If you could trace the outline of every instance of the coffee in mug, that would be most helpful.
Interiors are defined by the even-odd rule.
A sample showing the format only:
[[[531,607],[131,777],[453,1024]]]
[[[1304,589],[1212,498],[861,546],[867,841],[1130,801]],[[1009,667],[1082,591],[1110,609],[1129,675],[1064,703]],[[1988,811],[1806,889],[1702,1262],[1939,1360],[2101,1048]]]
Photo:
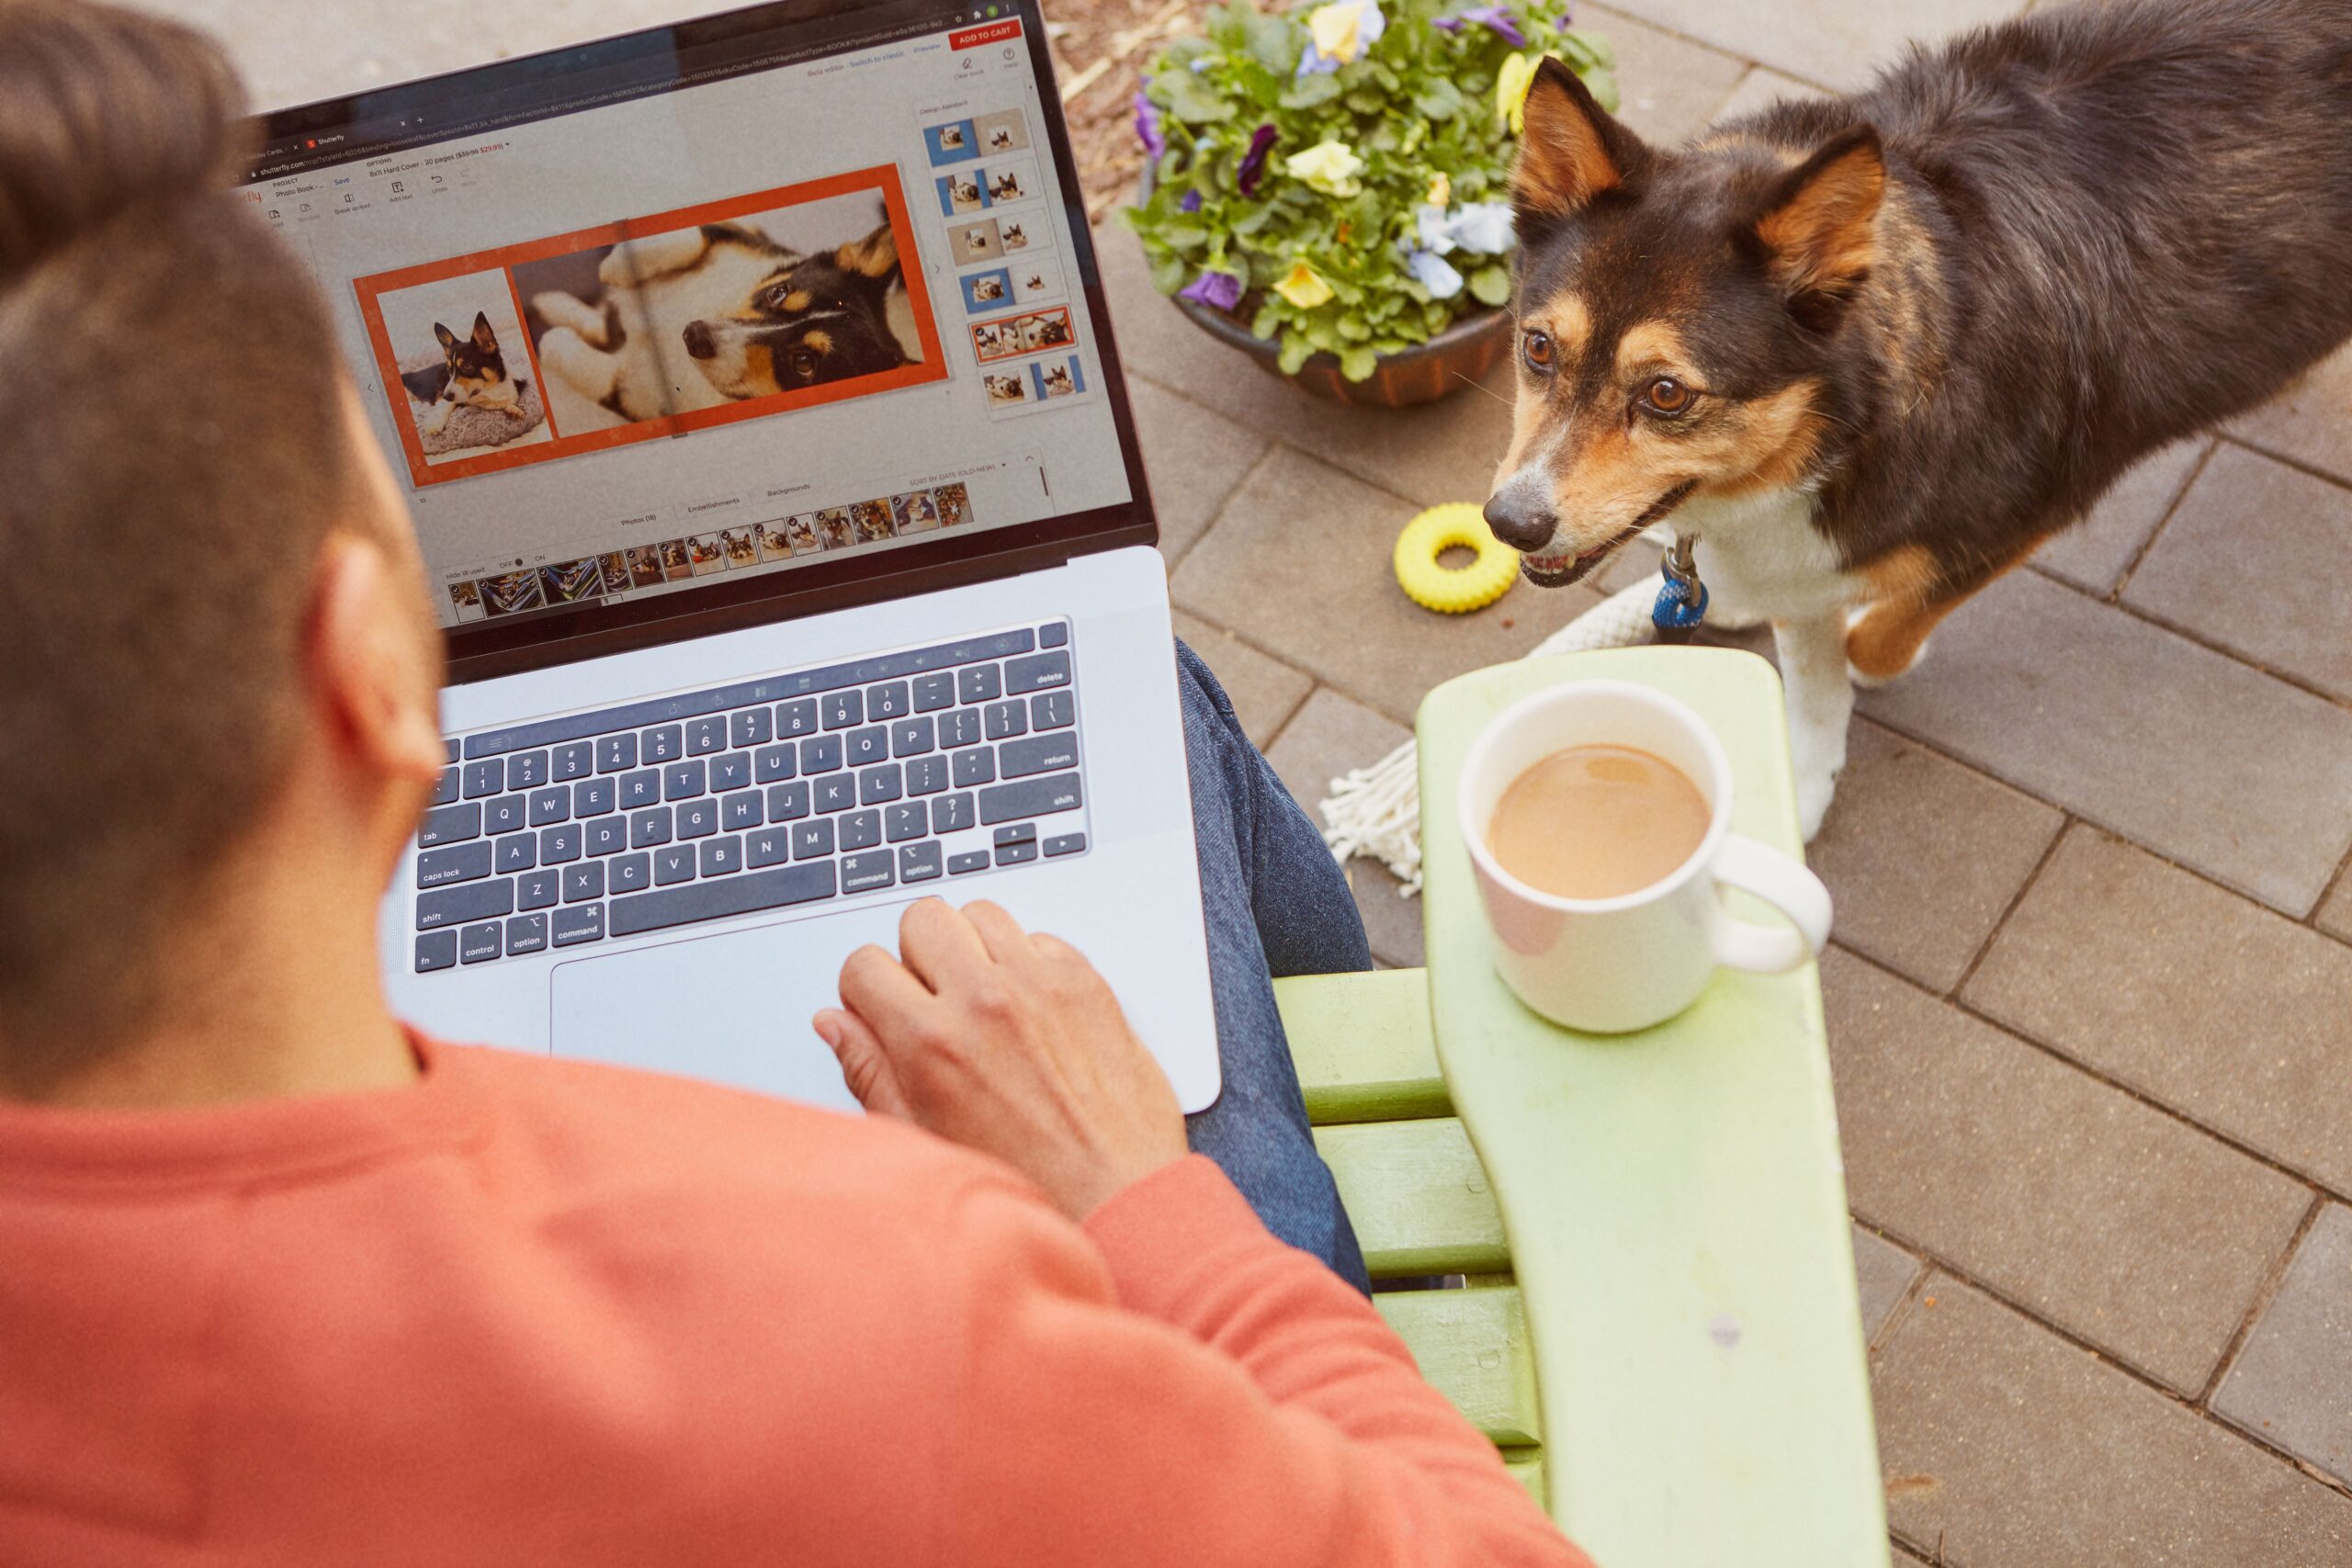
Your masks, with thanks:
[[[1638,891],[1668,877],[1695,853],[1707,835],[1711,811],[1698,786],[1668,761],[1637,748],[1609,743],[1565,747],[1526,769],[1506,787],[1487,835],[1494,858],[1517,879],[1542,892],[1576,899],[1609,898]]]

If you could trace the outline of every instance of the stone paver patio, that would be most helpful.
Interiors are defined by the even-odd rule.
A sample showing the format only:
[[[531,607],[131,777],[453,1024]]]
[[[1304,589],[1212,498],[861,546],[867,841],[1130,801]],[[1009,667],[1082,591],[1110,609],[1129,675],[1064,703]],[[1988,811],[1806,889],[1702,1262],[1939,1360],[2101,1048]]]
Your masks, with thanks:
[[[1840,903],[1835,949],[1823,964],[1892,1524],[1904,1558],[1990,1568],[2180,1563],[2278,1568],[2352,1562],[2352,353],[2263,411],[2149,461],[2090,520],[1954,616],[1915,676],[1865,698],[1837,805],[1812,855]],[[1451,674],[1521,653],[1597,599],[1519,587],[1486,612],[1446,620],[1409,605],[1386,565],[1394,533],[1420,504],[1480,497],[1507,428],[1503,403],[1476,390],[1412,414],[1355,413],[1298,395],[1195,332],[1150,290],[1134,239],[1113,228],[1098,241],[1159,507],[1180,628],[1226,680],[1249,728],[1303,801],[1403,739],[1422,692]],[[1853,86],[1904,41],[2010,13],[2013,0],[1649,0],[1640,17],[1579,7],[1618,47],[1629,121],[1666,141],[1781,93]],[[698,9],[653,0],[488,12],[450,1],[318,8],[296,0],[181,0],[172,7],[229,33],[264,100],[311,96]],[[1377,866],[1351,873],[1380,958],[1417,964],[1419,914]]]

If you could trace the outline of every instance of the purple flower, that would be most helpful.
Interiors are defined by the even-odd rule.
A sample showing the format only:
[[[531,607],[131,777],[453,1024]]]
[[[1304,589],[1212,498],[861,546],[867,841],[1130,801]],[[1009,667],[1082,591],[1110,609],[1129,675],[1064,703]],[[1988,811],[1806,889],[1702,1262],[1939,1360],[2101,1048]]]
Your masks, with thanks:
[[[1242,281],[1238,276],[1208,269],[1203,272],[1193,283],[1181,291],[1180,298],[1228,312],[1238,305],[1242,293]]]
[[[1159,113],[1143,90],[1138,90],[1133,97],[1136,133],[1147,154],[1156,160],[1165,152],[1167,144],[1161,130]]]
[[[1262,124],[1253,134],[1250,146],[1238,169],[1238,182],[1240,194],[1246,197],[1252,197],[1262,175],[1269,154],[1277,138],[1276,129],[1271,124]]]
[[[1453,16],[1434,19],[1432,25],[1444,31],[1457,32],[1467,23],[1482,24],[1502,38],[1514,48],[1523,47],[1527,40],[1509,9],[1501,6],[1481,6],[1468,8]]]
[[[1180,210],[1187,214],[1199,212],[1203,205],[1202,194],[1196,189],[1189,189],[1180,200]]]

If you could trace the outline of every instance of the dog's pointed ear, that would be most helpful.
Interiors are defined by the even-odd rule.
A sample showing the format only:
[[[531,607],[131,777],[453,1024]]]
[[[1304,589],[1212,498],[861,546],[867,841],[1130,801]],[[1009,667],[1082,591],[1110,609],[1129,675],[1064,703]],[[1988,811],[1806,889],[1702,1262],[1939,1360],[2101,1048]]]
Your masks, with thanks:
[[[1512,176],[1513,201],[1522,241],[1532,240],[1560,220],[1576,214],[1605,193],[1625,187],[1651,157],[1648,147],[1601,107],[1580,79],[1557,58],[1546,55],[1538,64],[1524,103],[1522,137]]]
[[[1870,274],[1878,254],[1876,220],[1884,197],[1886,175],[1883,150],[1875,128],[1866,123],[1834,137],[1775,183],[1747,231],[1772,274],[1792,299],[1834,310]]]
[[[471,340],[477,347],[486,351],[493,350],[497,347],[494,332],[484,312],[478,312],[471,329]]]
[[[837,261],[843,269],[865,277],[877,280],[888,277],[899,265],[894,232],[887,221],[863,239],[843,244],[837,253]]]
[[[458,340],[454,333],[444,324],[437,321],[434,324],[434,331],[436,340],[445,350],[454,345]]]

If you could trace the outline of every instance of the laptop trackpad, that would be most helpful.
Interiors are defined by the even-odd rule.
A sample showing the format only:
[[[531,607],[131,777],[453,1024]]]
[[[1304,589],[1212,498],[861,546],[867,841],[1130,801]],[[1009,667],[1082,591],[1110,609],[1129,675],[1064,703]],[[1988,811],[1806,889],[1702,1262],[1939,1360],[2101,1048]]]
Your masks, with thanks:
[[[854,910],[831,911],[821,919],[796,921],[643,948],[626,953],[559,964],[552,975],[552,1042],[555,1055],[696,1077],[834,1109],[858,1111],[831,1052],[808,1026],[817,1009],[837,1004],[839,970],[849,953],[869,941],[894,950],[902,905],[886,904]]]

